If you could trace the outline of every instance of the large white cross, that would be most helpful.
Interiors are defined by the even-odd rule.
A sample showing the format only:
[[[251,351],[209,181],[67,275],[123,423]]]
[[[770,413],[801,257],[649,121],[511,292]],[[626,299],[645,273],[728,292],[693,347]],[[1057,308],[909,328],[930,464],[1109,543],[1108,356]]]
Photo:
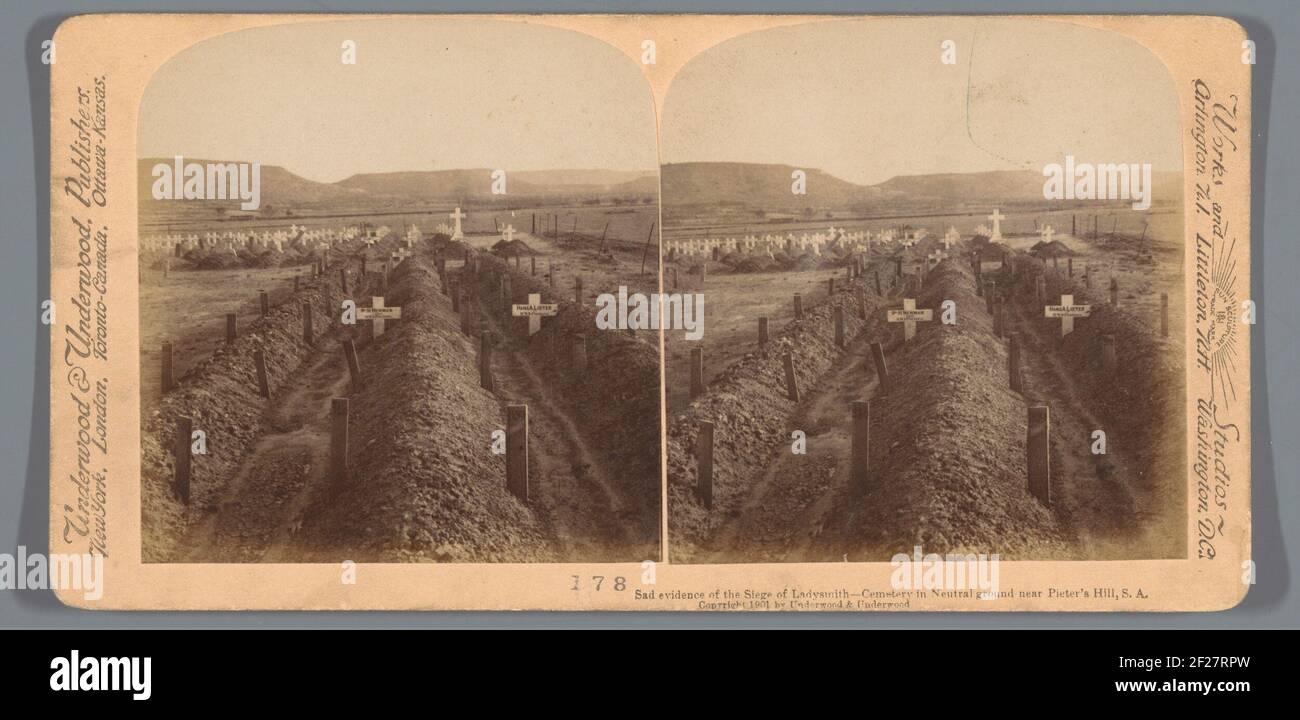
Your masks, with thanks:
[[[505,240],[509,243],[513,242],[515,231],[512,224],[508,224],[503,233]]]
[[[557,314],[558,304],[542,304],[540,294],[528,294],[528,305],[512,305],[512,315],[516,317],[526,316],[529,320],[529,336],[533,335],[540,330],[541,316],[551,317]]]
[[[394,261],[394,267],[402,262],[402,261],[413,254],[410,251],[406,249],[399,248],[390,255],[390,259]]]
[[[1045,317],[1059,317],[1061,321],[1061,335],[1064,336],[1073,331],[1073,322],[1075,317],[1088,317],[1090,313],[1090,305],[1075,305],[1073,295],[1062,295],[1060,306],[1045,306]]]
[[[891,309],[887,311],[887,322],[902,322],[904,326],[905,341],[909,340],[914,336],[916,328],[916,321],[933,321],[933,311],[929,309],[918,310],[915,305],[915,298],[904,298],[902,310]]]
[[[385,320],[395,320],[401,318],[401,307],[385,307],[383,297],[372,297],[372,306],[368,308],[358,308],[356,312],[357,319],[373,321],[374,335],[378,336],[384,333]]]
[[[457,206],[452,214],[448,214],[455,222],[454,230],[451,239],[460,239],[464,237],[463,234],[461,221],[468,216]]]
[[[1001,214],[999,209],[995,208],[994,212],[987,218],[993,222],[993,227],[992,234],[990,239],[997,240],[1001,238],[1000,223],[1001,220],[1005,219],[1005,216]]]
[[[1044,242],[1050,244],[1053,240],[1054,233],[1054,229],[1049,225],[1044,226],[1041,232]]]

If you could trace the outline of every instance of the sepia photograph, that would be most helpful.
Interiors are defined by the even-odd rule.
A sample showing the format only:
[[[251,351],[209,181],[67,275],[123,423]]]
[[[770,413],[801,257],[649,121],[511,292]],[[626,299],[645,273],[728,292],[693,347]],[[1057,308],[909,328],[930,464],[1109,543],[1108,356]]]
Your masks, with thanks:
[[[596,332],[596,297],[656,289],[658,276],[658,174],[653,101],[636,65],[604,42],[571,31],[503,20],[455,19],[416,22],[367,19],[245,29],[200,42],[169,59],[151,79],[141,103],[138,136],[142,556],[147,563],[431,562],[440,563],[628,562],[659,558],[661,481],[658,335],[648,330]]]
[[[959,553],[1013,560],[1102,560],[1180,558],[1187,556],[1184,382],[1184,206],[1179,104],[1169,72],[1154,54],[1128,38],[1096,29],[1027,18],[828,20],[739,36],[696,55],[676,76],[664,102],[662,129],[665,286],[707,298],[707,332],[698,340],[671,331],[665,338],[670,552],[675,563],[859,562]]]

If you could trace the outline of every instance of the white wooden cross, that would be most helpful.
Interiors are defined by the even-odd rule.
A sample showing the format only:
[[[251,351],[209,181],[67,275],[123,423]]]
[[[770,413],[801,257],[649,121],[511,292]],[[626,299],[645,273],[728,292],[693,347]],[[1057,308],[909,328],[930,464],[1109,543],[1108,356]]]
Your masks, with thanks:
[[[995,208],[994,212],[987,218],[993,222],[992,234],[990,237],[991,240],[996,240],[1001,239],[1000,221],[1006,218],[1001,214],[999,209]]]
[[[512,304],[512,315],[516,317],[529,317],[529,336],[533,335],[540,330],[541,317],[548,317],[556,315],[558,310],[558,304],[542,304],[540,294],[529,294],[527,305]]]
[[[450,239],[460,239],[464,237],[463,234],[461,221],[468,216],[457,206],[454,212],[448,215],[455,221],[454,231]]]
[[[947,258],[947,253],[937,250],[932,252],[927,256],[928,262],[928,267],[936,266],[943,260]]]
[[[390,260],[393,260],[393,266],[395,267],[412,254],[409,250],[400,247],[399,249],[390,254]]]
[[[1073,295],[1061,295],[1061,305],[1045,307],[1045,317],[1059,317],[1061,321],[1061,335],[1064,336],[1073,331],[1073,322],[1075,317],[1088,317],[1090,313],[1090,305],[1075,305]]]
[[[916,321],[933,321],[933,311],[929,309],[918,310],[915,305],[915,298],[904,298],[902,310],[891,309],[887,311],[887,322],[902,322],[904,326],[905,341],[909,340],[914,336],[916,328]]]
[[[1047,225],[1041,230],[1041,234],[1044,242],[1050,244],[1054,235],[1054,230],[1051,225]]]
[[[508,224],[503,232],[503,236],[507,243],[512,243],[514,238],[515,230],[512,224]]]
[[[356,315],[357,319],[373,321],[374,335],[378,336],[383,334],[386,320],[395,320],[401,318],[401,307],[385,307],[383,297],[372,297],[372,304],[370,308],[357,308]]]
[[[944,236],[943,241],[945,251],[950,250],[952,244],[958,241],[960,235],[954,226],[950,226]]]

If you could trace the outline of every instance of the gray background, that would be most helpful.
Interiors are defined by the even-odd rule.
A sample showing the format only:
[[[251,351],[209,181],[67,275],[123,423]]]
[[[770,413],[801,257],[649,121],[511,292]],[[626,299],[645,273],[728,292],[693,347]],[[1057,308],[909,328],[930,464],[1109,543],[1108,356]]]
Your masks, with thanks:
[[[1257,46],[1254,86],[1253,250],[1251,295],[1260,308],[1253,338],[1253,521],[1257,584],[1238,608],[1214,614],[872,614],[464,613],[234,613],[91,612],[69,609],[47,592],[0,591],[0,628],[177,628],[624,627],[1131,628],[1300,628],[1300,598],[1292,584],[1298,568],[1294,551],[1300,544],[1300,508],[1293,473],[1278,477],[1277,466],[1296,468],[1300,384],[1294,374],[1297,364],[1296,307],[1300,304],[1295,229],[1298,200],[1296,171],[1300,6],[1290,0],[1167,2],[1140,0],[1054,3],[1049,1],[845,2],[814,1],[669,3],[517,2],[184,2],[180,1],[90,2],[0,0],[0,289],[0,302],[8,311],[0,315],[0,368],[9,373],[0,388],[0,552],[14,553],[18,545],[45,552],[48,521],[48,329],[39,322],[39,305],[48,295],[49,69],[40,62],[41,46],[64,17],[89,12],[725,12],[774,13],[1166,13],[1227,15],[1242,23]]]

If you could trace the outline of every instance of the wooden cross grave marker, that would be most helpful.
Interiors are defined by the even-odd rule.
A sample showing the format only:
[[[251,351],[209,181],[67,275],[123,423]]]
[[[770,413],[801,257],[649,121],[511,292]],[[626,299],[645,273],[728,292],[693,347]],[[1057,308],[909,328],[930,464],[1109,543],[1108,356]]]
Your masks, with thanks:
[[[401,318],[401,307],[385,307],[383,297],[372,297],[372,304],[370,308],[357,308],[356,315],[357,319],[373,321],[374,336],[383,335],[386,320],[396,320]]]
[[[503,237],[507,243],[512,243],[514,239],[515,231],[512,224],[508,224],[503,232]]]
[[[990,237],[991,240],[997,240],[1002,238],[1000,227],[1001,220],[1005,219],[1005,216],[1000,213],[1000,209],[995,208],[994,212],[987,218],[993,222],[992,234]]]
[[[512,315],[516,317],[529,317],[529,336],[537,333],[540,329],[541,317],[547,317],[556,316],[558,309],[558,304],[541,304],[541,294],[529,294],[527,305],[512,304]]]
[[[892,323],[903,322],[905,341],[912,339],[916,330],[916,322],[933,321],[933,313],[932,309],[917,309],[913,298],[904,298],[902,310],[893,309],[887,310],[887,321]]]
[[[393,262],[393,266],[395,267],[412,254],[408,249],[399,249],[391,254],[390,258]]]
[[[455,221],[454,231],[451,238],[453,240],[463,238],[462,219],[464,219],[468,216],[457,206],[454,211],[455,212],[449,214],[449,217]]]
[[[1090,313],[1090,305],[1075,305],[1073,295],[1061,295],[1061,305],[1045,306],[1045,317],[1051,318],[1056,317],[1061,319],[1061,333],[1062,337],[1073,331],[1073,322],[1075,317],[1088,317]]]

